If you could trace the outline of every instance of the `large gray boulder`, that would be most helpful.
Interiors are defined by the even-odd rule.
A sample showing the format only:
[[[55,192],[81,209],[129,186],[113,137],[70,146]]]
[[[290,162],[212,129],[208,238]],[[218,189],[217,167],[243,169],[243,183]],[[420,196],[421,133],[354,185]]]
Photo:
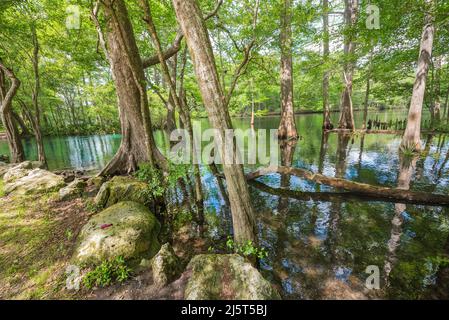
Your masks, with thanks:
[[[113,259],[119,256],[121,256],[128,260],[147,258],[151,258],[158,252],[160,245],[157,238],[160,230],[160,223],[152,213],[143,205],[135,202],[126,201],[118,203],[93,216],[89,221],[82,229],[78,238],[78,243],[74,253],[73,259],[75,263],[84,264],[98,264],[105,260]]]
[[[31,170],[18,168],[13,168],[5,174],[4,179],[5,184],[4,189],[5,194],[9,194],[13,192],[16,194],[28,195],[29,194],[39,194],[57,191],[65,186],[63,178],[51,172],[40,169],[35,169]]]
[[[65,187],[59,190],[59,200],[62,201],[66,201],[74,199],[81,196],[86,186],[86,182],[80,179],[77,178]]]
[[[257,269],[255,268],[241,256],[236,254],[202,254],[194,257],[187,266],[187,271],[191,271],[191,276],[187,284],[184,295],[185,300],[219,300],[223,299],[228,300],[265,300],[280,299],[280,295],[271,285],[268,281],[264,279]]]
[[[41,162],[33,161],[24,161],[24,162],[17,164],[10,164],[5,167],[7,167],[7,171],[3,174],[3,179],[5,183],[10,183],[27,175],[31,170],[39,168],[42,168],[42,164]]]
[[[146,184],[131,177],[125,176],[115,176],[109,181],[103,183],[95,199],[95,204],[101,208],[105,208],[115,204],[122,201],[132,201],[144,204],[148,203],[147,197],[145,192],[147,189],[147,184]]]
[[[162,287],[175,280],[177,276],[181,274],[181,262],[179,258],[175,253],[173,249],[168,242],[161,247],[158,253],[154,256],[151,262],[154,283],[158,286]]]

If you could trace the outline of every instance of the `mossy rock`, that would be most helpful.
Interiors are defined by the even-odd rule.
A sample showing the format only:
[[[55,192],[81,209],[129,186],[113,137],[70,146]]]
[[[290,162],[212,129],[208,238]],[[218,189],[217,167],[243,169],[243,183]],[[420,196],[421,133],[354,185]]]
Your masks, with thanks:
[[[75,179],[75,180],[65,187],[59,190],[59,200],[62,201],[66,201],[74,199],[81,196],[86,186],[86,182],[80,179]]]
[[[181,262],[179,258],[175,253],[173,249],[168,242],[161,247],[158,253],[154,256],[151,262],[154,283],[158,286],[162,287],[175,280],[177,276],[181,274]]]
[[[82,229],[78,237],[78,243],[73,256],[73,261],[78,264],[84,264],[93,265],[98,264],[105,260],[109,260],[121,256],[125,259],[139,261],[143,258],[151,258],[157,253],[160,247],[158,240],[158,236],[161,227],[159,222],[153,214],[143,205],[135,202],[125,201],[114,205],[93,216],[89,221]]]
[[[104,183],[101,187],[95,199],[96,205],[101,208],[105,208],[115,204],[122,201],[130,201],[137,202],[143,204],[147,204],[148,202],[145,191],[147,190],[147,186],[145,183],[128,176],[114,176],[111,180]]]
[[[202,254],[194,257],[187,266],[187,270],[191,272],[191,276],[187,284],[184,295],[185,300],[276,300],[280,299],[280,295],[267,280],[263,278],[259,271],[255,268],[240,255],[232,254]]]
[[[89,178],[87,182],[87,186],[91,186],[95,188],[97,190],[99,190],[104,182],[105,182],[105,178],[101,176],[94,176],[90,178]]]

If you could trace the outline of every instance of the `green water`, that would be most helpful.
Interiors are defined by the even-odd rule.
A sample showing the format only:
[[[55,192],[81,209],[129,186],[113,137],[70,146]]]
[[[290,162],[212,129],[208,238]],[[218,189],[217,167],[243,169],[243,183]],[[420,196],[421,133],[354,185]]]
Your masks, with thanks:
[[[272,281],[286,299],[337,298],[449,298],[449,228],[448,209],[444,207],[417,205],[407,205],[356,198],[338,197],[326,200],[315,198],[308,200],[299,200],[266,193],[254,186],[250,186],[254,208],[257,214],[260,244],[268,249],[270,255],[260,263],[264,276]],[[306,169],[333,177],[340,176],[351,180],[394,187],[398,187],[398,176],[410,178],[410,189],[447,194],[449,190],[449,139],[442,135],[422,137],[426,152],[410,167],[401,165],[398,150],[400,135],[370,135],[347,138],[333,134],[329,135],[327,145],[323,145],[321,125],[322,119],[320,114],[297,116],[297,124],[301,139],[291,149],[292,166]],[[50,169],[99,169],[109,161],[120,144],[120,136],[113,135],[104,136],[45,138],[45,145]],[[215,177],[204,167],[202,172],[211,237],[222,241],[230,230],[229,209],[217,186]],[[289,179],[278,175],[269,175],[257,180],[274,188],[287,187],[295,190],[315,192],[338,191],[293,177]],[[363,287],[369,274],[365,272],[368,266],[378,266],[381,290],[369,290]],[[280,121],[277,117],[256,118],[255,129],[276,129]],[[378,114],[379,119],[386,121],[405,118],[404,113],[385,112]],[[249,128],[249,118],[233,119],[234,127],[244,129]],[[25,142],[26,155],[30,158],[35,157],[35,148],[32,140]],[[7,145],[0,141],[0,154],[7,153]],[[156,135],[159,146],[165,145],[160,132]],[[361,113],[356,113],[356,125],[360,127]],[[255,169],[246,167],[247,171]]]

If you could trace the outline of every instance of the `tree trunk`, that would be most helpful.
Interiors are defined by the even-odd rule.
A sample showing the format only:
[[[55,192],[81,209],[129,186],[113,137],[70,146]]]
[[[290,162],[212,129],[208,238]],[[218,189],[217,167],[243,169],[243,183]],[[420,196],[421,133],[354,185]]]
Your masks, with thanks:
[[[323,129],[328,130],[333,128],[330,117],[329,92],[329,85],[330,71],[326,69],[323,75]],[[329,46],[329,0],[323,0],[323,60],[327,67],[327,61],[330,53]]]
[[[426,81],[431,59],[435,29],[433,22],[433,18],[429,12],[426,16],[421,40],[418,64],[409,111],[406,129],[401,143],[402,147],[409,149],[413,149],[417,151],[421,151],[421,142],[420,138],[421,130],[421,124],[422,108],[426,85]],[[426,0],[429,5],[434,0]]]
[[[210,120],[213,127],[219,131],[217,138],[220,142],[220,153],[224,164],[223,165],[224,174],[226,179],[233,221],[234,238],[237,243],[243,243],[249,240],[257,243],[255,216],[251,203],[248,187],[244,176],[243,167],[239,165],[226,163],[225,158],[225,130],[232,129],[232,123],[229,115],[220,83],[212,47],[206,26],[198,4],[196,0],[173,0],[177,18],[187,42],[203,101]]]
[[[140,57],[127,9],[123,0],[106,0],[101,2],[104,8],[104,12],[107,23],[106,33],[107,39],[107,51],[115,84],[119,107],[122,138],[121,144],[115,156],[101,172],[100,175],[111,175],[119,173],[128,173],[136,170],[139,163],[147,162],[164,166],[164,158],[157,148],[154,140],[145,85],[145,80],[141,57]]]
[[[173,77],[171,77],[168,66],[164,57],[160,41],[152,18],[151,9],[148,0],[141,0],[140,3],[144,11],[145,15],[144,19],[147,25],[161,65],[162,74],[170,89],[170,96],[171,100],[179,111],[183,123],[188,131],[190,139],[190,147],[192,154],[193,165],[195,181],[195,200],[198,213],[198,219],[201,230],[204,223],[204,207],[202,191],[202,184],[198,162],[196,158],[196,147],[192,124],[187,104],[185,103],[185,93],[183,85],[184,73],[187,60],[187,53],[185,49],[183,53],[181,78],[180,95],[177,94],[176,85],[176,71],[174,72]],[[175,59],[175,64],[177,63]]]
[[[434,94],[434,101],[432,101],[433,105],[433,119],[434,123],[431,125],[437,125],[440,123],[441,117],[441,101],[440,97],[441,91],[441,74],[442,60],[442,56],[440,56],[435,59],[434,67],[435,65],[435,73]]]
[[[12,110],[12,115],[15,121],[20,128],[21,131],[20,135],[23,136],[29,136],[30,134],[30,132],[24,121],[19,114],[18,114]]]
[[[36,27],[35,24],[32,24],[31,29],[32,33],[33,51],[33,56],[32,60],[34,77],[35,82],[32,94],[32,98],[34,109],[35,115],[32,124],[37,146],[38,160],[45,167],[47,167],[47,162],[45,154],[43,142],[42,137],[40,116],[41,112],[38,99],[39,95],[40,87],[39,62],[39,49],[40,49],[36,31]]]
[[[354,28],[357,21],[358,7],[358,0],[345,0],[345,21],[348,34],[345,35],[344,43],[345,63],[343,75],[344,87],[341,99],[340,113],[339,128],[354,130],[355,126],[354,121],[352,99],[352,90],[353,82],[354,64],[355,42],[353,41],[352,28]]]
[[[293,80],[292,42],[292,29],[291,25],[292,15],[292,5],[291,0],[283,0],[283,10],[281,16],[281,33],[280,37],[281,59],[281,69],[280,73],[281,89],[281,117],[278,134],[280,139],[298,138],[294,114]]]
[[[7,140],[11,155],[11,163],[19,163],[25,161],[25,156],[23,147],[19,133],[14,123],[14,119],[12,113],[12,101],[16,94],[20,86],[20,81],[15,75],[13,71],[4,66],[0,59],[0,115],[6,131]],[[6,91],[6,81],[5,76],[9,78],[11,83],[10,88]]]
[[[372,69],[373,49],[371,49],[369,59],[368,65],[368,69],[366,83],[365,99],[364,103],[364,107],[363,122],[362,129],[366,129],[367,123],[368,109],[369,105],[370,87]]]

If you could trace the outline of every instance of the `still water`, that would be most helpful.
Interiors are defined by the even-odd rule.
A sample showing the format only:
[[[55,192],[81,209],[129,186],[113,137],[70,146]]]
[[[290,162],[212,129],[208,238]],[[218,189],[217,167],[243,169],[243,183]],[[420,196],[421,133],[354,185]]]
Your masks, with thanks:
[[[405,204],[340,197],[324,200],[317,197],[309,200],[299,200],[268,193],[254,186],[249,186],[258,220],[260,244],[268,249],[269,256],[261,261],[262,273],[275,284],[285,299],[380,298],[449,298],[449,229],[448,208],[444,207]],[[401,136],[381,134],[350,137],[332,134],[323,140],[321,126],[322,116],[318,114],[297,116],[297,124],[301,139],[294,145],[283,146],[282,161],[291,162],[293,166],[306,169],[333,177],[341,177],[355,181],[401,188],[447,194],[449,190],[449,140],[445,135],[422,136],[425,151],[421,157],[406,163],[400,159],[398,151]],[[49,166],[52,170],[68,168],[98,170],[112,158],[120,143],[120,135],[45,138],[45,145]],[[221,240],[229,229],[229,208],[217,185],[217,180],[206,168],[202,169],[210,236]],[[339,191],[294,177],[289,178],[273,174],[257,180],[273,188],[288,188],[293,190],[316,192]],[[256,118],[255,128],[275,129],[280,121],[277,117]],[[404,113],[383,112],[378,114],[379,119],[386,121],[406,118]],[[249,119],[236,117],[233,121],[235,128],[245,129],[249,127]],[[36,152],[33,140],[25,141],[27,158],[34,158]],[[367,289],[364,284],[371,273],[370,283],[375,285],[378,277],[380,289]],[[0,142],[0,154],[6,154],[8,150],[5,142]],[[156,133],[156,139],[159,145],[165,144],[161,133]],[[360,126],[362,114],[356,114],[356,126]],[[333,114],[335,124],[337,114]],[[246,167],[246,172],[254,169]]]

